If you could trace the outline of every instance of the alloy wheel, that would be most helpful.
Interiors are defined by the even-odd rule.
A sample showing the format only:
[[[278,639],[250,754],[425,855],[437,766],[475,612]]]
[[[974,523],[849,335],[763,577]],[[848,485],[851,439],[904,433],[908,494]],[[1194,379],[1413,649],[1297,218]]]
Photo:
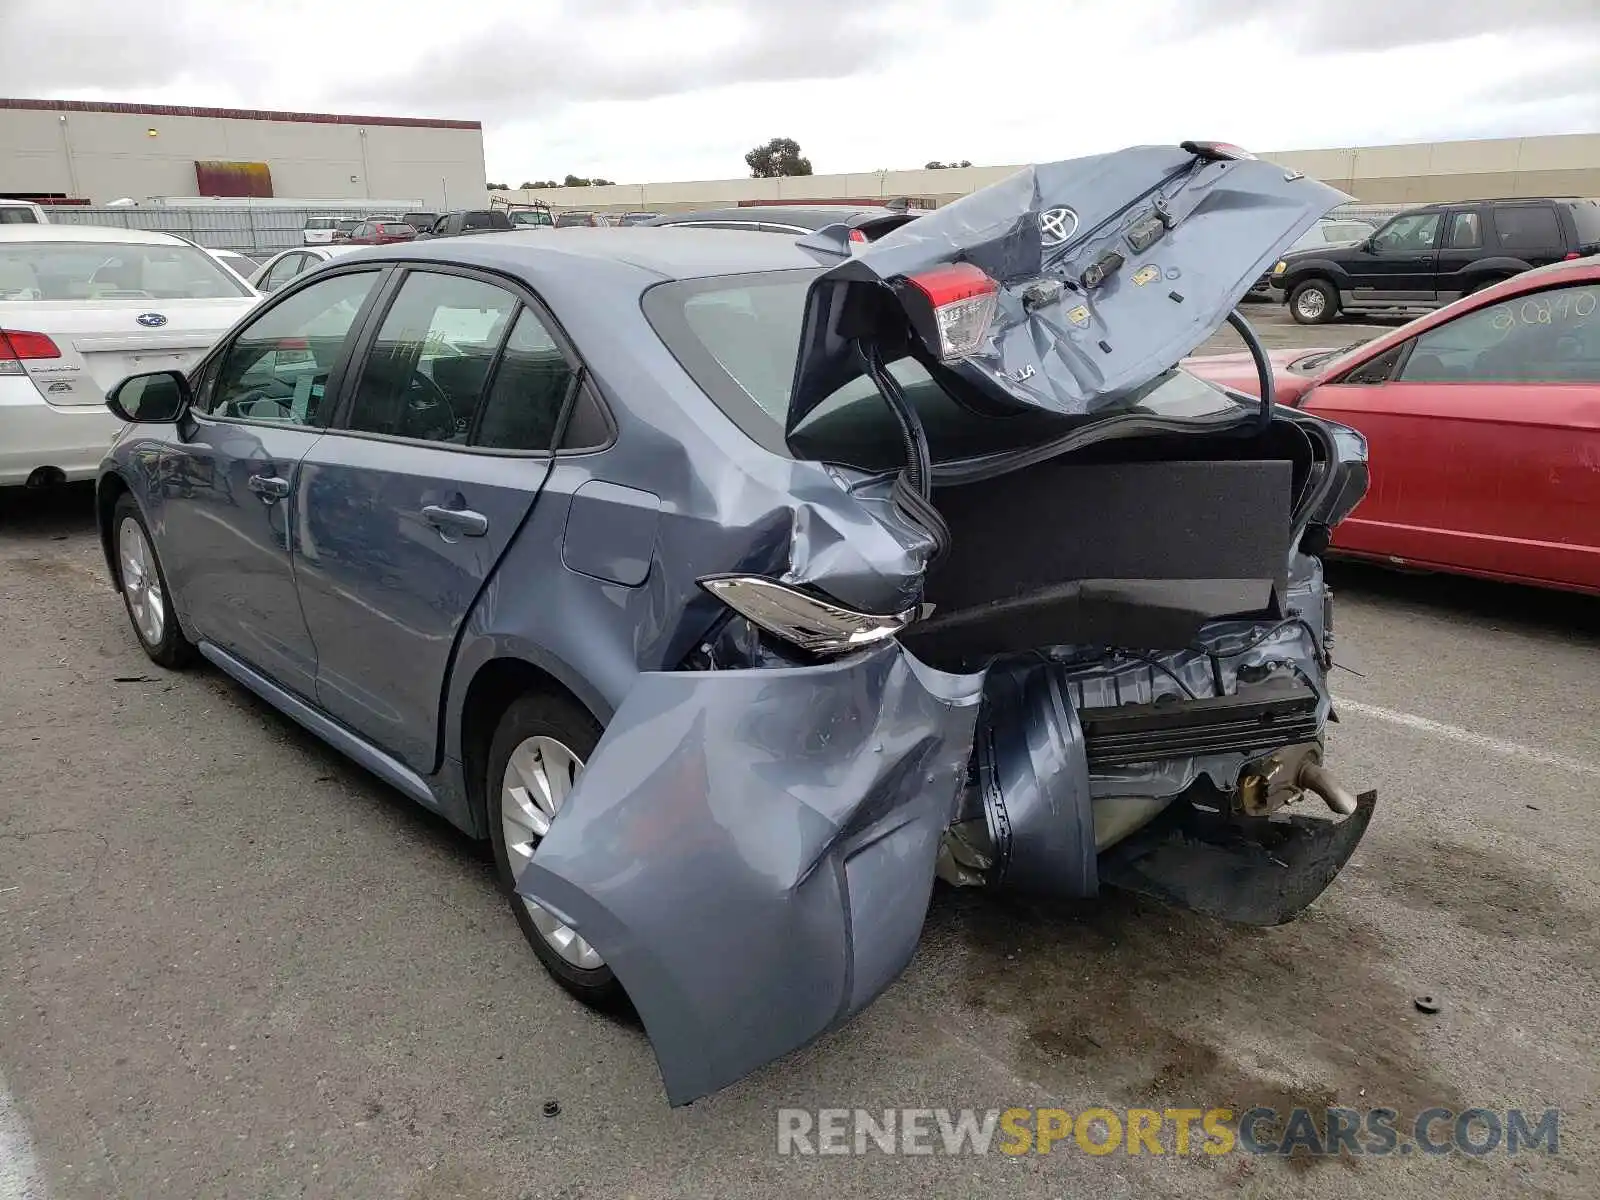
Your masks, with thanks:
[[[558,739],[536,735],[519,743],[510,756],[503,776],[500,794],[500,815],[507,858],[514,878],[520,875],[565,802],[583,767],[582,760]],[[538,904],[522,898],[531,920],[541,936],[567,962],[586,971],[603,967],[604,960],[583,937]]]
[[[137,632],[146,645],[152,647],[160,646],[165,630],[165,599],[153,552],[141,525],[133,517],[124,517],[118,531],[118,549],[123,589],[130,614]]]

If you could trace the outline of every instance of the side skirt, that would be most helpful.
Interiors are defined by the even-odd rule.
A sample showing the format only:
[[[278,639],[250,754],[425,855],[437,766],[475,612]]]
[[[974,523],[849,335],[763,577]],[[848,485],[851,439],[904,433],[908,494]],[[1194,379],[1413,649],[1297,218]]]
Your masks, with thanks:
[[[227,652],[208,642],[202,640],[197,647],[204,657],[236,681],[356,763],[418,803],[446,817],[450,815],[425,780],[400,762],[336,722]]]

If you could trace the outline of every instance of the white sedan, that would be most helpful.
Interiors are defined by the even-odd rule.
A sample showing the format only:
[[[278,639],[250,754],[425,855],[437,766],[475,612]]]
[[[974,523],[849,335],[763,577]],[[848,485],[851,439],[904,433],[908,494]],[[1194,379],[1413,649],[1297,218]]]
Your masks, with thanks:
[[[279,289],[295,277],[331,259],[359,248],[351,245],[332,244],[305,246],[283,251],[262,263],[249,279],[252,285],[264,295]]]
[[[0,226],[0,487],[92,478],[120,422],[104,406],[105,391],[129,373],[187,368],[260,297],[206,251],[167,233],[78,225],[4,224]]]

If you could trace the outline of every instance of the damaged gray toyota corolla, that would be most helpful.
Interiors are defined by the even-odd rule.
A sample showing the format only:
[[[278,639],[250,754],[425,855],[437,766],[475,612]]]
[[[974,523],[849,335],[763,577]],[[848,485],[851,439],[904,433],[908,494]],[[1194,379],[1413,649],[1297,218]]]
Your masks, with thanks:
[[[934,881],[1079,898],[1112,884],[1230,920],[1275,925],[1311,903],[1345,864],[1373,815],[1374,795],[1354,796],[1322,763],[1333,624],[1319,553],[1367,488],[1364,444],[1355,432],[1270,403],[1270,369],[1234,305],[1282,250],[1344,196],[1226,146],[1147,147],[1032,168],[932,213],[803,237],[674,229],[495,235],[354,254],[271,297],[174,392],[179,415],[150,416],[147,384],[111,398],[133,425],[107,458],[100,501],[112,569],[130,602],[148,652],[170,663],[189,645],[394,784],[491,842],[521,927],[551,973],[586,1000],[625,994],[644,1020],[672,1104],[693,1101],[832,1029],[873,1000],[911,959]],[[1258,352],[1265,400],[1233,395],[1172,366],[1228,319]],[[236,353],[293,345],[261,387],[232,381]],[[271,445],[264,410],[316,429],[286,451]],[[250,557],[251,591],[221,587],[228,556]],[[391,423],[370,429],[388,380],[400,380]],[[454,353],[482,325],[483,362]],[[216,532],[233,520],[262,524],[231,543]],[[262,547],[277,547],[294,569],[272,576]]]
[[[599,947],[643,1017],[674,1104],[713,1091],[842,1022],[877,996],[911,958],[934,880],[1078,898],[1114,883],[1226,918],[1269,925],[1290,919],[1323,890],[1362,838],[1375,798],[1353,796],[1320,764],[1333,630],[1318,552],[1366,488],[1364,446],[1351,430],[1238,402],[1169,369],[1222,322],[1273,255],[1344,197],[1323,185],[1223,149],[1144,149],[1034,168],[893,231],[807,284],[792,382],[773,373],[763,329],[798,298],[798,284],[668,287],[645,297],[645,312],[713,397],[731,380],[768,413],[783,412],[787,447],[799,460],[828,462],[839,496],[797,502],[790,527],[701,585],[729,611],[708,629],[688,671],[643,675],[612,720],[569,806],[521,877],[519,889]],[[1284,814],[1309,790],[1343,820]],[[877,394],[869,410],[851,386],[865,379]]]

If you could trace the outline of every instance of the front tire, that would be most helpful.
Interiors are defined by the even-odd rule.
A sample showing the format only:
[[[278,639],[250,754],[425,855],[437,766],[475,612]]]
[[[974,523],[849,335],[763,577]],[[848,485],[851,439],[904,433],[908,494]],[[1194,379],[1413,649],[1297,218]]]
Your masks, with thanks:
[[[1311,279],[1296,285],[1289,294],[1288,305],[1293,319],[1301,325],[1317,325],[1329,323],[1339,315],[1340,308],[1338,293],[1331,283],[1321,279]]]
[[[141,646],[154,662],[169,669],[180,669],[194,661],[196,649],[183,634],[171,603],[171,594],[142,513],[132,495],[125,493],[117,499],[113,511],[113,546],[116,556],[118,585],[132,626]]]
[[[484,786],[491,843],[497,874],[519,926],[540,961],[560,985],[589,1006],[613,1008],[624,998],[622,989],[610,968],[586,940],[548,911],[516,894],[515,881],[561,810],[586,761],[592,756],[602,731],[590,715],[567,697],[532,691],[514,702],[502,716],[491,743]]]

